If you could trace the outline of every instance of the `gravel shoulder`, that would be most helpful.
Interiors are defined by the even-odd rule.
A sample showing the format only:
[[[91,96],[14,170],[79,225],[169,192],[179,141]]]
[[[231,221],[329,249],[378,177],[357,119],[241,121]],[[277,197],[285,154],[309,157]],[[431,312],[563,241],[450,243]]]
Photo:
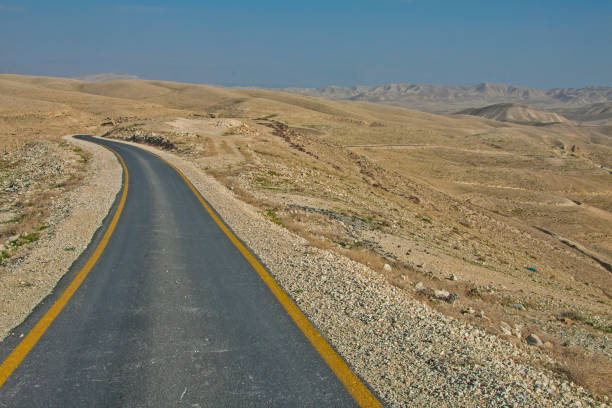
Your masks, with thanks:
[[[554,363],[548,356],[537,349],[511,343],[458,320],[443,315],[387,282],[383,276],[360,264],[338,254],[311,247],[306,241],[269,221],[253,207],[241,201],[230,191],[193,163],[153,147],[136,145],[161,156],[179,168],[214,207],[235,232],[265,264],[272,275],[347,362],[374,390],[388,406],[534,406],[608,406],[604,402],[575,384],[563,380],[555,373],[534,368],[529,362],[537,359]]]
[[[65,140],[91,154],[87,169],[88,173],[82,185],[58,198],[53,204],[50,218],[47,223],[48,228],[42,232],[37,242],[28,250],[20,261],[6,268],[0,276],[0,292],[2,296],[0,303],[0,339],[4,339],[9,334],[10,330],[20,324],[30,313],[54,288],[59,280],[68,270],[72,264],[87,247],[92,237],[108,213],[121,186],[122,169],[113,153],[102,147],[66,136]]]

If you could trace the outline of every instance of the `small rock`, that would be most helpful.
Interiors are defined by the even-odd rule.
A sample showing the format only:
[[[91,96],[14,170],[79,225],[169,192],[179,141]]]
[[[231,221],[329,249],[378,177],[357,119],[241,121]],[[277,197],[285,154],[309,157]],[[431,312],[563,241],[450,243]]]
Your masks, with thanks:
[[[434,292],[434,296],[439,299],[443,299],[445,300],[449,297],[450,293],[448,291],[442,290],[435,290]]]
[[[501,321],[500,324],[500,328],[501,332],[505,335],[512,336],[512,330],[511,326],[507,323],[503,321]]]
[[[468,308],[463,310],[462,313],[465,314],[474,314],[475,312],[475,311],[472,307],[468,307]]]
[[[19,234],[11,236],[7,239],[7,243],[9,243],[9,244],[16,241],[20,238],[21,235]]]
[[[571,346],[571,341],[568,340],[566,341],[562,344],[563,347],[567,347]]]
[[[457,276],[455,274],[451,274],[448,279],[452,281],[457,281]]]
[[[420,281],[418,282],[414,285],[415,290],[419,291],[424,289],[424,285],[423,282]]]
[[[532,333],[527,336],[525,340],[526,340],[527,343],[533,346],[541,346],[543,343],[539,337],[535,334]]]
[[[392,267],[390,265],[385,263],[383,267],[383,268],[386,272],[390,272],[392,271]]]
[[[513,303],[515,304],[510,304],[509,306],[518,310],[525,310],[525,308],[522,304],[518,303]]]
[[[476,313],[476,317],[480,318],[484,318],[485,316],[485,312],[483,310],[479,310],[477,314]]]

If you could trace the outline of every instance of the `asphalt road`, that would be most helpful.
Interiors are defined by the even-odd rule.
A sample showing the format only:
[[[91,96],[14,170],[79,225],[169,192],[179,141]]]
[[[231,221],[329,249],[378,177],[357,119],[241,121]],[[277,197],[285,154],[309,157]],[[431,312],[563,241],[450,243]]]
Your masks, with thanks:
[[[204,209],[180,175],[163,161],[138,148],[109,141],[102,141],[122,155],[129,172],[129,189],[122,215],[103,253],[83,283],[42,337],[0,389],[0,407],[234,407],[356,406],[345,388],[250,265]],[[71,278],[71,271],[53,294],[14,333],[27,332]],[[0,345],[0,358],[4,359],[16,345],[18,336],[11,336]],[[73,265],[73,270],[80,267],[91,253],[91,248]],[[91,246],[101,239],[99,232]]]

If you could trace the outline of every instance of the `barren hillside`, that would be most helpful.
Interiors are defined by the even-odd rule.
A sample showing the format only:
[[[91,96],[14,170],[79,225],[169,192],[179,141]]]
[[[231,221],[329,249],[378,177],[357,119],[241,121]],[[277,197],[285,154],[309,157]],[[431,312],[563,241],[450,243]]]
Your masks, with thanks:
[[[526,124],[541,124],[564,123],[569,121],[565,117],[553,112],[532,108],[526,105],[510,103],[491,105],[480,108],[471,108],[458,112],[458,114],[471,115],[504,122],[510,122]]]
[[[612,122],[612,102],[603,102],[587,105],[587,106],[563,110],[562,113],[567,117],[573,120],[584,122],[595,122],[604,124]]]
[[[56,143],[59,134],[89,133],[156,145],[182,156],[224,184],[237,197],[253,205],[271,221],[307,239],[310,245],[343,254],[381,273],[391,285],[446,314],[480,327],[526,349],[528,334],[537,334],[546,344],[539,348],[554,360],[537,363],[603,394],[612,392],[605,380],[612,367],[612,276],[609,269],[612,261],[612,137],[604,127],[575,127],[571,122],[538,127],[468,116],[438,115],[364,102],[336,101],[274,91],[226,89],[200,85],[136,80],[95,83],[64,79],[0,75],[0,142],[6,153],[23,147],[25,143]],[[486,85],[475,87],[435,88],[438,95],[447,91],[450,111],[463,104],[462,92],[471,95],[469,103],[497,98],[477,96],[513,93],[517,99],[546,102],[567,100],[566,104],[610,99],[611,89],[536,91]],[[381,99],[393,92],[409,101],[412,93],[430,92],[414,86],[392,86],[387,89],[354,89],[357,101],[364,92],[375,92]],[[29,203],[6,200],[1,211],[28,214]],[[584,361],[589,361],[589,373],[579,368]],[[439,96],[431,96],[432,107]]]

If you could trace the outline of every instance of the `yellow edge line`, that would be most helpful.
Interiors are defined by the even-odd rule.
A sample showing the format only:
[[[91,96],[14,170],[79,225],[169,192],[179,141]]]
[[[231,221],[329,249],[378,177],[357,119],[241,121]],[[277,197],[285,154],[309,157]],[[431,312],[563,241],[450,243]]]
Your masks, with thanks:
[[[215,222],[255,270],[290,316],[345,387],[360,407],[382,407],[382,405],[372,393],[353,372],[344,361],[305,316],[297,306],[255,257],[233,233],[218,215],[213,210],[186,176],[174,165],[158,155],[151,153],[173,168],[183,179]]]
[[[127,168],[121,156],[114,150],[106,146],[104,146],[116,154],[123,168],[125,178],[122,196],[118,206],[110,223],[102,239],[91,256],[69,285],[51,307],[5,360],[0,367],[0,389],[6,381],[36,344],[51,324],[64,308],[70,299],[85,279],[101,255],[107,244],[117,224],[123,209],[127,196],[129,180],[129,176]]]

